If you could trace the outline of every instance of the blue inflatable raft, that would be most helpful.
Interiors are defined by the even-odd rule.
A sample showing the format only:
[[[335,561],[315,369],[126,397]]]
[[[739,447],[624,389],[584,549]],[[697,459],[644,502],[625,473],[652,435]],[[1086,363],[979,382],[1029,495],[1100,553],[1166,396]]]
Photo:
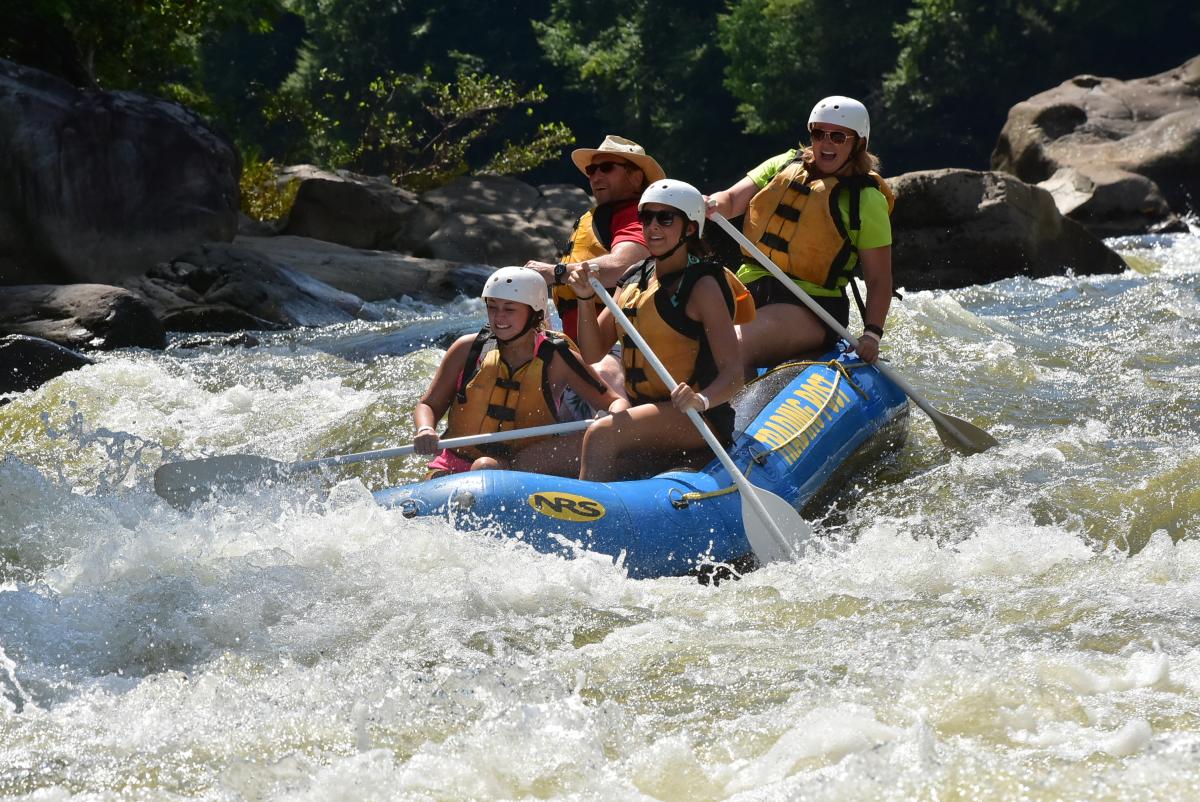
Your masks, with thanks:
[[[671,471],[648,479],[602,483],[513,471],[475,471],[377,491],[374,498],[383,506],[400,508],[407,517],[442,516],[462,531],[490,530],[521,539],[544,553],[572,555],[580,548],[622,559],[631,577],[652,577],[688,574],[716,564],[744,563],[750,549],[743,527],[741,501],[729,476],[716,458],[701,471]],[[735,441],[729,455],[751,482],[802,508],[859,463],[859,458],[899,447],[907,434],[908,402],[903,392],[872,367],[849,355],[830,353],[823,361],[787,363],[751,381],[733,402],[737,413]]]

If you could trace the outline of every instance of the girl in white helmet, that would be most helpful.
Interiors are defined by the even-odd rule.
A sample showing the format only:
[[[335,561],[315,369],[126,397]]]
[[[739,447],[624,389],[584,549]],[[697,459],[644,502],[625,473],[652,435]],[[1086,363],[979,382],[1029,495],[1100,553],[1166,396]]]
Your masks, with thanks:
[[[745,214],[744,233],[793,281],[844,326],[849,324],[849,303],[845,294],[847,283],[854,291],[864,325],[857,354],[868,362],[876,361],[892,296],[891,229],[889,217],[894,196],[878,172],[878,159],[868,149],[870,125],[866,106],[850,97],[830,96],[816,103],[808,119],[810,143],[766,160],[733,186],[710,196],[716,210],[727,218]],[[748,376],[756,369],[826,350],[838,337],[761,265],[751,259],[741,266],[737,275],[748,285],[760,312],[753,322],[738,329]],[[868,289],[865,304],[851,279],[854,268],[860,265]]]
[[[754,313],[747,291],[728,270],[703,258],[700,240],[706,213],[704,198],[694,186],[666,178],[650,184],[639,201],[639,218],[651,257],[635,266],[621,279],[617,302],[678,383],[675,387],[664,386],[630,338],[623,340],[622,360],[626,390],[632,406],[628,410],[597,421],[584,436],[580,479],[602,481],[639,474],[649,475],[671,467],[705,463],[713,459],[699,433],[685,414],[690,408],[700,412],[723,444],[732,440],[734,413],[728,402],[743,383],[741,359],[734,327],[735,314],[749,319]],[[591,361],[606,353],[623,333],[607,308],[597,316],[593,304],[579,304],[579,335],[582,354]],[[569,283],[579,299],[591,297],[587,265],[571,273]]]
[[[514,467],[523,470],[572,476],[577,470],[582,435],[535,438],[438,452],[439,436],[434,424],[448,414],[447,426],[441,437],[450,438],[552,424],[558,420],[558,403],[565,388],[570,387],[595,408],[619,411],[627,406],[579,357],[568,339],[542,328],[546,305],[546,283],[536,271],[523,267],[499,268],[486,282],[481,296],[486,300],[488,323],[478,334],[465,335],[452,344],[413,413],[416,453],[437,454],[427,478],[474,469]]]

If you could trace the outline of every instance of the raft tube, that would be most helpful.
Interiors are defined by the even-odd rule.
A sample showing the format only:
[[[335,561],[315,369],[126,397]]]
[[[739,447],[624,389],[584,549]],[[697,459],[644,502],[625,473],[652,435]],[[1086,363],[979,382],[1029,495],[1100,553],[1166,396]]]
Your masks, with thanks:
[[[685,575],[709,566],[742,562],[751,551],[743,529],[741,500],[721,463],[715,459],[701,471],[672,471],[645,479],[604,483],[515,471],[473,471],[378,491],[373,495],[381,506],[399,508],[406,517],[440,516],[462,531],[489,531],[525,541],[541,552],[575,557],[580,549],[612,556],[635,578]],[[820,361],[784,364],[749,383],[734,401],[737,416],[731,458],[752,482],[802,509],[862,454],[875,455],[901,446],[907,433],[908,403],[904,393],[873,367],[850,355],[833,352]]]

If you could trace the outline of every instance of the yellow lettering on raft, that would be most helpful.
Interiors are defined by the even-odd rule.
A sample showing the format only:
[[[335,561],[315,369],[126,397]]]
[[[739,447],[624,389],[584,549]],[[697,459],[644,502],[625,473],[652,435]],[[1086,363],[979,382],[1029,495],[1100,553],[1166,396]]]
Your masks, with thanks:
[[[793,397],[787,399],[774,411],[763,425],[753,436],[758,441],[777,451],[789,466],[799,459],[820,431],[850,402],[849,395],[823,373],[812,373],[807,376],[803,385],[793,391]]]

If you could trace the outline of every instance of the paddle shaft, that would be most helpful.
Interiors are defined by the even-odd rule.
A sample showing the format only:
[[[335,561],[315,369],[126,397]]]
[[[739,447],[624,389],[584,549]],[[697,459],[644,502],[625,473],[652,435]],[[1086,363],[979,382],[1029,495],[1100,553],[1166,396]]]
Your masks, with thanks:
[[[782,533],[760,500],[754,488],[741,472],[696,409],[688,409],[686,414],[737,486],[745,502],[749,504],[764,526],[771,534],[785,554],[795,557],[795,552],[790,542]],[[634,343],[658,376],[671,389],[677,384],[667,369],[600,282],[594,275],[588,282],[622,328],[624,332]]]
[[[591,419],[524,428],[507,431],[453,438],[439,441],[439,447],[448,449],[541,436],[565,434],[586,429],[594,421]],[[287,465],[285,471],[302,471],[322,467],[355,463],[365,461],[398,457],[414,453],[415,446],[411,444],[404,446],[335,456],[297,462]]]
[[[857,349],[858,341],[851,333],[808,295],[741,232],[720,213],[712,212],[710,217],[789,290],[828,326]],[[946,429],[965,448],[971,451],[977,450],[976,444],[958,429],[953,422],[934,407],[903,378],[881,361],[876,361],[873,366],[897,386],[938,424]]]

